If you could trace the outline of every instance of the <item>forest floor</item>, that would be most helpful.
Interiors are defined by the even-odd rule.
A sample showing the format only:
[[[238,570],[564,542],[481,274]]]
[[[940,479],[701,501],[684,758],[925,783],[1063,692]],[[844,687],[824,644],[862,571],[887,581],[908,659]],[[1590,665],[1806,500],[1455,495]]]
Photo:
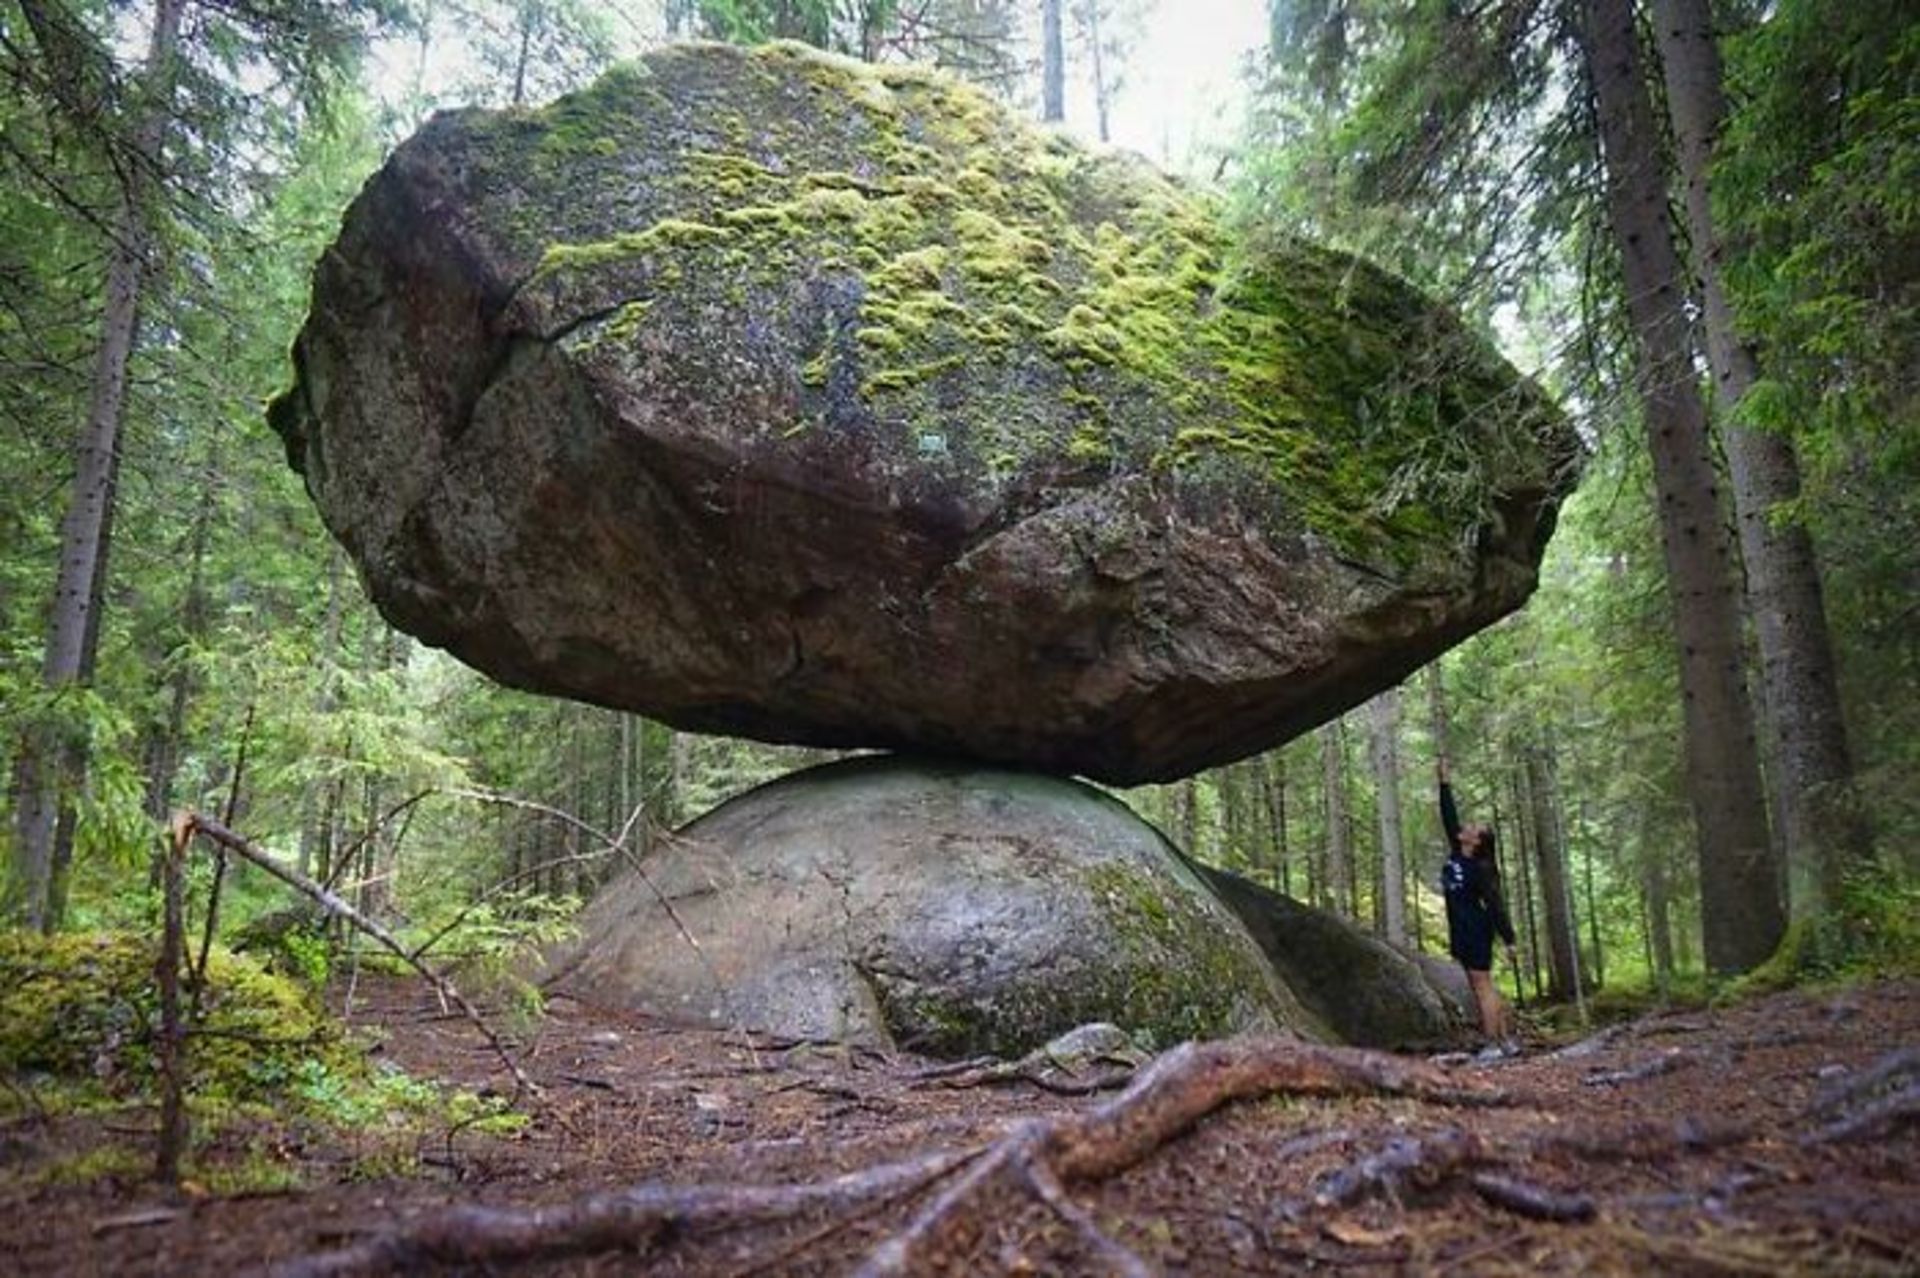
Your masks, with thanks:
[[[1894,981],[1835,991],[1788,993],[1726,1008],[1659,1012],[1564,1047],[1541,1043],[1514,1060],[1411,1062],[1420,1079],[1442,1078],[1495,1104],[1457,1105],[1429,1087],[1413,1095],[1271,1096],[1222,1106],[1170,1140],[1142,1142],[1127,1159],[977,1179],[979,1193],[959,1201],[981,1159],[929,1167],[882,1193],[873,1188],[769,1222],[742,1208],[739,1195],[665,1194],[670,1220],[642,1252],[591,1241],[574,1257],[453,1271],[726,1275],[849,1273],[919,1221],[911,1250],[890,1255],[898,1273],[1271,1273],[1335,1267],[1436,1274],[1565,1273],[1920,1273],[1920,984]],[[169,1198],[141,1180],[151,1114],[13,1120],[0,1133],[0,1269],[25,1274],[242,1273],[355,1242],[462,1202],[502,1207],[569,1203],[633,1184],[758,1186],[815,1182],[936,1152],[1002,1148],[1037,1129],[1021,1120],[1086,1121],[1120,1093],[1060,1094],[1029,1081],[933,1076],[926,1060],[665,1026],[557,1000],[526,1040],[525,1066],[544,1094],[519,1103],[531,1121],[510,1136],[440,1130],[410,1134],[401,1150],[379,1132],[320,1139],[291,1125],[231,1126],[198,1155],[204,1167],[227,1155],[271,1162],[285,1187]],[[497,1057],[415,983],[362,981],[354,1021],[379,1028],[379,1054],[415,1074],[476,1089],[505,1086]],[[451,1231],[472,1240],[500,1221],[474,1218]],[[950,1208],[932,1229],[926,1218],[945,1193]]]

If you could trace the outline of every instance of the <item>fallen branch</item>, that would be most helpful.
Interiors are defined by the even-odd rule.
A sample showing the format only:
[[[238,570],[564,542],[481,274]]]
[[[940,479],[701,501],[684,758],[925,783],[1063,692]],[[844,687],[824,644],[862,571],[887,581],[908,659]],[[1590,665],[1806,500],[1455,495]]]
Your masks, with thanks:
[[[633,828],[644,811],[644,805],[638,805],[627,819],[617,838],[557,807],[494,791],[467,789],[451,789],[444,792],[449,796],[498,805],[548,816],[600,842],[609,853],[620,856],[650,892],[692,950],[707,963],[705,952],[669,898],[661,891],[627,844]]]
[[[1489,1172],[1483,1172],[1472,1177],[1470,1182],[1475,1191],[1487,1202],[1529,1219],[1557,1222],[1583,1222],[1593,1219],[1598,1212],[1593,1200],[1586,1195],[1570,1194]]]
[[[524,1073],[508,1048],[467,999],[445,977],[411,955],[388,930],[330,890],[210,818],[182,812],[175,817],[176,838],[199,835],[245,859],[310,898],[327,911],[339,917],[401,959],[423,977],[440,997],[460,1010],[466,1019],[476,1027],[504,1064],[522,1094],[540,1095],[540,1088]]]
[[[1396,1199],[1411,1186],[1431,1187],[1462,1167],[1486,1161],[1490,1155],[1484,1142],[1473,1133],[1450,1127],[1425,1138],[1395,1138],[1383,1149],[1323,1178],[1313,1194],[1313,1205],[1319,1208],[1344,1207],[1377,1194]]]

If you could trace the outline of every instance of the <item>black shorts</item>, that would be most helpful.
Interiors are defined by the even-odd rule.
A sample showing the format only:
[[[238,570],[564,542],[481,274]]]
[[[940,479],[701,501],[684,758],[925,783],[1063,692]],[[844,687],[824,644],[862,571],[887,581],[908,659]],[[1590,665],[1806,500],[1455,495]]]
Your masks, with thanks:
[[[1491,933],[1479,934],[1471,932],[1451,938],[1450,953],[1466,970],[1478,972],[1490,971],[1492,965],[1493,939]]]

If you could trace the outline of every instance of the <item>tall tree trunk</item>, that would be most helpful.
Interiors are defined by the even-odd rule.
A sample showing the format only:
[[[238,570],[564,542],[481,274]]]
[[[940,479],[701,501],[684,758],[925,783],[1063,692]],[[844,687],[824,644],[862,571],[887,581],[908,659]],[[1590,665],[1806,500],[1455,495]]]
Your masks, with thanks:
[[[176,49],[185,0],[157,0],[132,151],[121,167],[121,188],[108,264],[102,325],[93,367],[87,420],[78,444],[72,493],[60,530],[60,558],[42,673],[43,685],[51,699],[91,681],[99,634],[98,615],[104,593],[128,368],[136,340],[153,239],[148,200],[171,121]],[[84,736],[74,724],[61,731],[45,721],[27,732],[16,763],[16,826],[13,855],[17,915],[28,926],[48,931],[58,926],[56,830],[65,825],[70,846],[75,797],[85,784],[88,757]]]
[[[1105,74],[1101,27],[1103,0],[1085,0],[1084,20],[1091,56],[1091,66],[1097,121],[1098,138],[1103,144],[1110,141],[1111,88]]]
[[[1503,891],[1508,892],[1508,904],[1520,941],[1519,950],[1524,959],[1524,969],[1532,985],[1535,998],[1543,993],[1540,929],[1534,889],[1533,846],[1529,816],[1530,802],[1524,765],[1513,767],[1508,774],[1508,783],[1513,803],[1514,820],[1510,825],[1516,837],[1501,869],[1514,872],[1511,879],[1503,872]],[[1512,887],[1518,886],[1519,910],[1513,910]],[[1500,824],[1496,809],[1495,825]]]
[[[330,549],[327,570],[327,596],[322,624],[321,645],[316,662],[320,681],[314,697],[313,709],[325,732],[330,732],[330,721],[337,706],[338,688],[337,668],[339,655],[343,607],[344,550],[336,543]],[[331,859],[322,852],[323,847],[331,843],[332,825],[325,815],[333,810],[322,801],[330,783],[320,778],[310,778],[303,788],[297,863],[301,873],[308,874],[313,865],[323,865]],[[329,872],[323,867],[319,876],[324,880]]]
[[[1649,947],[1657,988],[1663,999],[1669,994],[1674,970],[1674,946],[1670,907],[1670,895],[1665,852],[1651,837],[1651,820],[1643,813],[1640,823],[1640,866],[1648,916]]]
[[[1357,922],[1359,913],[1352,853],[1345,778],[1344,718],[1337,718],[1321,728],[1326,851],[1322,888],[1325,896],[1338,912]]]
[[[1371,761],[1375,776],[1381,852],[1382,919],[1385,938],[1397,947],[1407,945],[1403,826],[1399,787],[1399,734],[1401,711],[1398,688],[1383,692],[1369,704]]]
[[[1560,843],[1554,809],[1556,798],[1551,787],[1549,762],[1544,747],[1535,745],[1525,751],[1527,789],[1530,802],[1532,842],[1538,870],[1544,904],[1549,964],[1549,997],[1559,1002],[1572,1001],[1579,992],[1576,938],[1565,852]]]
[[[193,651],[204,635],[208,610],[204,580],[204,565],[212,519],[213,500],[205,494],[196,508],[190,533],[189,576],[181,611],[180,639],[170,654],[172,666],[168,672],[168,707],[165,720],[150,742],[146,762],[147,790],[144,811],[155,822],[165,822],[175,806],[174,791],[183,743],[187,707],[194,691]],[[217,456],[208,470],[211,474],[217,465]]]
[[[518,24],[518,41],[512,79],[511,104],[516,107],[524,105],[526,75],[530,59],[532,42],[539,23],[539,10],[535,0],[522,0],[517,12]]]
[[[671,815],[671,823],[676,829],[692,818],[689,790],[691,784],[693,740],[690,734],[670,730],[668,745],[667,795],[664,806]]]
[[[1183,849],[1187,854],[1196,858],[1202,858],[1202,851],[1199,845],[1200,835],[1200,807],[1196,778],[1190,775],[1178,783],[1179,807],[1181,815],[1181,830]]]
[[[1591,959],[1589,967],[1591,988],[1598,989],[1604,988],[1606,983],[1605,970],[1606,959],[1602,939],[1594,874],[1594,857],[1591,838],[1583,838],[1582,864],[1586,914],[1588,924]],[[1576,828],[1586,832],[1584,797],[1581,802],[1581,820],[1576,823]],[[1562,840],[1570,847],[1571,840]]]
[[[1289,854],[1287,820],[1288,811],[1286,759],[1283,750],[1276,749],[1268,752],[1265,758],[1266,793],[1274,846],[1273,886],[1283,895],[1292,896],[1291,868]]]
[[[1049,122],[1064,122],[1064,46],[1062,16],[1062,0],[1042,0],[1043,62],[1043,101],[1042,120]]]
[[[1248,867],[1244,846],[1243,791],[1243,768],[1240,762],[1223,767],[1215,774],[1220,816],[1220,844],[1216,863],[1237,873],[1244,873]]]
[[[1686,200],[1690,244],[1701,293],[1709,359],[1720,406],[1748,591],[1760,652],[1769,739],[1789,864],[1808,870],[1796,877],[1813,898],[1797,914],[1841,907],[1845,880],[1871,865],[1874,837],[1854,790],[1850,749],[1839,696],[1819,565],[1807,526],[1797,518],[1776,522],[1775,515],[1800,497],[1797,454],[1790,435],[1741,423],[1737,409],[1759,376],[1755,352],[1741,338],[1721,274],[1724,251],[1711,211],[1709,172],[1726,110],[1721,64],[1708,0],[1654,0],[1655,19]]]
[[[1752,716],[1741,663],[1739,601],[1702,398],[1694,377],[1684,282],[1668,221],[1661,141],[1642,67],[1631,0],[1584,0],[1584,52],[1595,95],[1606,177],[1608,211],[1623,267],[1627,311],[1636,340],[1639,390],[1649,437],[1679,654],[1690,796],[1695,814],[1706,961],[1715,973],[1736,973],[1757,965],[1775,949],[1785,925],[1770,848]]]

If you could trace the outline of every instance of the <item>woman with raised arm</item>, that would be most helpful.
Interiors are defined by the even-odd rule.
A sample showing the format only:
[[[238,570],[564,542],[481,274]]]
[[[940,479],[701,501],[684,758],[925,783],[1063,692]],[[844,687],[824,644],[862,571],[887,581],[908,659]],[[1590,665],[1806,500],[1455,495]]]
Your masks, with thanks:
[[[1448,761],[1443,755],[1438,762],[1439,800],[1450,853],[1440,875],[1448,919],[1450,952],[1466,972],[1487,1046],[1482,1055],[1509,1055],[1517,1052],[1509,1013],[1491,978],[1493,943],[1496,933],[1508,949],[1510,965],[1517,967],[1514,954],[1515,934],[1501,895],[1492,828],[1482,825],[1462,825],[1450,786]]]

